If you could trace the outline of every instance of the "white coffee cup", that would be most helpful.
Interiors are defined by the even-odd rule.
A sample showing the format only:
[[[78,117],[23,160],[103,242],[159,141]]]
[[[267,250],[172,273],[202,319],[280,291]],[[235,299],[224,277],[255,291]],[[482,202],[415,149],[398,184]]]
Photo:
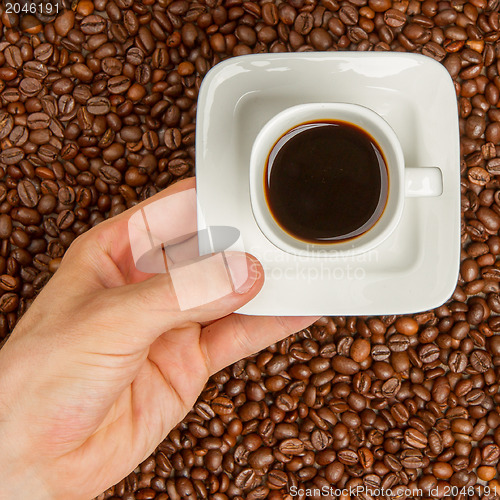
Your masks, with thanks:
[[[437,166],[413,167],[406,167],[401,145],[396,134],[389,124],[378,114],[363,106],[347,103],[307,103],[288,108],[271,118],[260,131],[253,144],[250,161],[250,196],[253,213],[258,226],[269,241],[282,250],[291,254],[312,257],[352,256],[372,250],[389,237],[400,221],[406,197],[429,197],[442,195],[442,171]],[[305,122],[337,121],[355,125],[365,131],[379,147],[385,159],[389,181],[387,201],[384,211],[377,221],[369,230],[354,238],[328,243],[307,243],[296,238],[284,231],[276,221],[269,209],[265,193],[264,181],[266,166],[270,152],[281,137],[294,128]]]

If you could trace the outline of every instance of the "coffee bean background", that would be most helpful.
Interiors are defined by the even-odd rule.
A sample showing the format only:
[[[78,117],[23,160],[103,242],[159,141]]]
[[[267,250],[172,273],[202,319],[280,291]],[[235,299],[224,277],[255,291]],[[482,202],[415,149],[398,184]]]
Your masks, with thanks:
[[[38,14],[6,15],[4,3],[0,8],[0,337],[6,336],[56,270],[65,251],[77,236],[194,172],[196,98],[202,78],[211,67],[228,57],[253,53],[314,50],[409,51],[432,57],[444,65],[455,81],[461,132],[462,260],[457,289],[448,303],[434,310],[410,316],[322,318],[313,326],[221,371],[210,379],[194,408],[142,465],[98,499],[127,500],[201,498],[219,499],[285,499],[291,486],[392,487],[395,499],[423,498],[405,493],[406,488],[438,489],[437,498],[445,498],[445,486],[472,487],[453,499],[494,499],[479,489],[486,484],[500,493],[500,260],[500,25],[500,0],[400,0],[293,0],[283,1],[199,0],[79,0],[57,15]]]

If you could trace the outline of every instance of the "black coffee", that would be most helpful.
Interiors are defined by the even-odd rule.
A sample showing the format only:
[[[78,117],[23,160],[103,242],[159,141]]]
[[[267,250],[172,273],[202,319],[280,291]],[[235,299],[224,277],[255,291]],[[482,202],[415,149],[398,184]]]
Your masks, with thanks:
[[[273,216],[280,227],[294,238],[311,243],[328,243],[350,239],[365,233],[376,223],[385,208],[388,192],[388,174],[383,154],[377,144],[365,131],[354,125],[338,121],[306,122],[290,130],[277,141],[269,155],[265,171],[264,183],[267,202]]]

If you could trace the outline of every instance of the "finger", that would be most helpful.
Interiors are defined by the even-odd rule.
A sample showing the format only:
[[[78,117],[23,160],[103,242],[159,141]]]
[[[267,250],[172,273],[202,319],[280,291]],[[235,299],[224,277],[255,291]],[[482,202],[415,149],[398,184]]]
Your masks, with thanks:
[[[170,214],[165,208],[165,200],[176,197],[174,195],[188,191],[195,194],[195,179],[191,178],[175,183],[156,195],[119,215],[98,225],[80,237],[70,246],[61,265],[66,271],[69,280],[87,281],[90,288],[99,288],[99,286],[114,287],[129,283],[136,283],[152,277],[156,273],[147,272],[138,269],[135,263],[132,247],[136,248],[136,253],[140,256],[141,249],[150,243],[150,234],[146,231],[131,232],[135,241],[130,241],[129,221],[136,218],[144,211],[150,212],[154,216],[147,218],[154,230],[161,233],[154,238],[157,243],[162,236],[168,239],[169,235],[164,230],[172,227],[171,234],[182,232],[186,234],[196,228],[195,196],[176,198],[183,203],[169,204],[174,209]],[[187,223],[184,229],[180,223],[183,219]],[[82,269],[87,271],[82,277]],[[161,251],[159,256],[163,259]]]
[[[227,315],[241,307],[255,296],[263,285],[264,275],[261,265],[254,257],[246,254],[228,253],[224,263],[222,259],[214,260],[208,258],[187,267],[178,269],[176,274],[170,273],[159,274],[145,281],[112,289],[104,289],[97,292],[84,304],[84,312],[92,315],[93,331],[84,342],[95,342],[95,335],[99,336],[99,347],[107,351],[112,347],[114,353],[130,352],[131,345],[134,351],[148,346],[165,331],[191,323],[210,321]]]
[[[200,340],[201,348],[206,357],[206,362],[211,374],[215,373],[225,367],[241,359],[251,355],[288,336],[307,327],[319,318],[317,317],[282,317],[248,316],[237,314],[231,314],[203,328]]]
[[[165,196],[151,203],[132,214],[128,221],[128,235],[134,264],[139,270],[149,273],[165,272],[164,252],[168,248],[172,252],[172,247],[180,249],[181,256],[185,261],[199,256],[197,236],[197,207],[196,190],[192,188]]]

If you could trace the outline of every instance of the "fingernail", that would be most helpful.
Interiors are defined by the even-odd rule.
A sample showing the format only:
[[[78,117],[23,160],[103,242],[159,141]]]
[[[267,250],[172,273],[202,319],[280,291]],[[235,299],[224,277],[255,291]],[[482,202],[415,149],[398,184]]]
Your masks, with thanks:
[[[243,294],[249,291],[253,286],[258,278],[258,272],[251,264],[248,259],[246,254],[241,252],[224,252],[225,263],[232,282],[233,291],[239,294]]]

